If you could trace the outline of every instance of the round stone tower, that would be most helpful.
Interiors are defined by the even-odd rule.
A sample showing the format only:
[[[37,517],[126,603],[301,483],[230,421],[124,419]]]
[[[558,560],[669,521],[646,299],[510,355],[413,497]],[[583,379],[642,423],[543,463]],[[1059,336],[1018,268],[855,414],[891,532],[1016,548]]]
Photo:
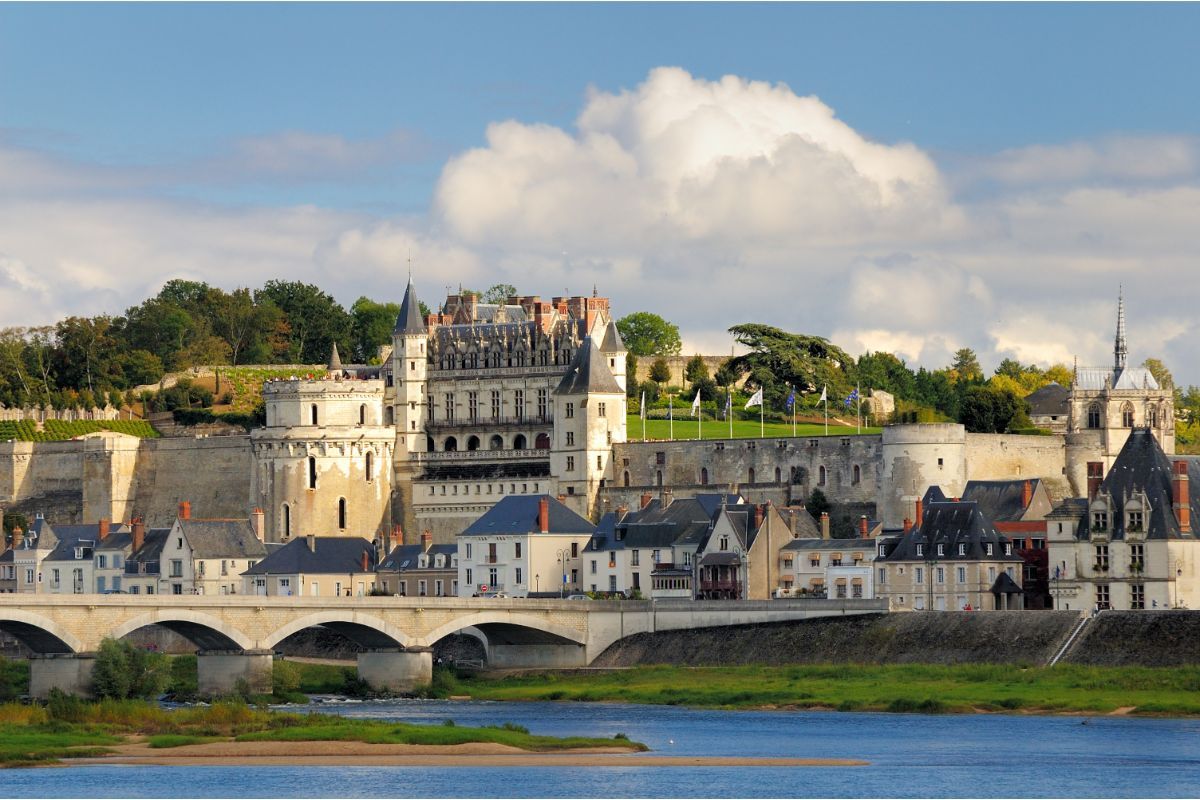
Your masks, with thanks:
[[[891,425],[883,428],[878,512],[885,528],[902,528],[904,519],[913,517],[915,502],[932,485],[939,485],[948,496],[960,496],[967,480],[965,427],[956,423]]]

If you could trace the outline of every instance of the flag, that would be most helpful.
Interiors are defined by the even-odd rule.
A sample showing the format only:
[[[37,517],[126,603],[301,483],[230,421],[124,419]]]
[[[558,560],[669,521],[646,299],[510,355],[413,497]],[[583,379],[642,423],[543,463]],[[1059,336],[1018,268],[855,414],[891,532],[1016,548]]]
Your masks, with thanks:
[[[821,395],[818,402],[827,402],[827,385],[824,385],[822,391]]]
[[[856,402],[859,398],[858,388],[856,388],[845,398],[845,407],[850,408],[854,402]]]
[[[796,397],[794,388],[792,388],[788,397],[786,401],[786,409],[790,411],[792,410],[795,404]]]
[[[693,416],[697,416],[700,410],[701,399],[700,390],[698,389],[695,396],[692,406],[691,411]]]
[[[727,401],[725,410],[726,416],[731,415],[731,392],[727,394]]]
[[[754,406],[763,406],[763,389],[760,387],[756,393],[750,398],[746,404],[745,409],[748,409]]]
[[[673,395],[671,395],[669,399],[669,420],[673,420]]]
[[[645,391],[643,390],[641,394],[640,411],[640,415],[641,419],[646,420],[645,405]]]

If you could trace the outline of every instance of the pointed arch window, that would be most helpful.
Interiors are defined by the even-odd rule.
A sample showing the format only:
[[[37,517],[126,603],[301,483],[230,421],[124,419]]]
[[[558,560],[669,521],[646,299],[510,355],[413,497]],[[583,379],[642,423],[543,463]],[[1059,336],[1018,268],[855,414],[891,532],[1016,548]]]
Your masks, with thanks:
[[[281,516],[282,534],[285,539],[291,537],[291,512],[289,504],[283,503],[281,509]]]
[[[818,471],[818,486],[826,486],[826,469],[824,465],[820,465]]]
[[[1122,417],[1122,426],[1128,428],[1132,428],[1134,424],[1134,409],[1132,404],[1128,402],[1123,404],[1121,411]]]
[[[1087,412],[1087,427],[1090,429],[1099,429],[1101,426],[1101,418],[1100,405],[1096,402],[1089,405]]]
[[[373,468],[373,453],[367,452],[365,456],[365,477],[367,482],[372,482],[374,477]]]
[[[310,406],[310,418],[311,424],[315,426],[318,425],[318,407],[315,403]]]
[[[317,489],[317,465],[315,457],[310,456],[307,460],[308,462],[308,489]]]
[[[347,526],[347,503],[345,497],[338,499],[338,524],[339,530],[345,530]]]

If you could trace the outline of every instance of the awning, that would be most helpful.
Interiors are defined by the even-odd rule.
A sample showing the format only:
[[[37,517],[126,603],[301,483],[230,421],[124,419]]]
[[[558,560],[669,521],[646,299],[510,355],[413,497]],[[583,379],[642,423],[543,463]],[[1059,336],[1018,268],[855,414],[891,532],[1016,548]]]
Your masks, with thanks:
[[[1013,579],[1007,572],[1001,572],[990,590],[991,594],[998,595],[1021,594],[1025,592]]]
[[[735,565],[740,563],[740,558],[736,554],[728,552],[716,552],[705,555],[700,562],[700,566],[721,565]]]

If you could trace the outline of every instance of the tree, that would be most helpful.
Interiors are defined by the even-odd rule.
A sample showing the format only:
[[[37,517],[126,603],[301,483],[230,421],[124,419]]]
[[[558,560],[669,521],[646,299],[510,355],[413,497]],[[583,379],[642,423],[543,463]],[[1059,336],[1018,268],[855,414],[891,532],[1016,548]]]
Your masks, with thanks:
[[[696,354],[686,363],[684,377],[689,384],[693,384],[700,381],[709,379],[707,367],[702,356]]]
[[[210,289],[206,299],[214,333],[229,345],[230,363],[235,364],[267,360],[271,352],[266,340],[282,317],[282,313],[274,304],[256,302],[249,289],[240,288],[228,294],[218,289]]]
[[[288,333],[287,357],[296,363],[326,363],[335,341],[343,351],[353,352],[350,342],[352,321],[349,315],[332,297],[315,286],[294,281],[271,280],[255,294],[256,302],[270,301],[281,311],[287,323]]]
[[[508,298],[517,295],[517,290],[512,284],[499,283],[492,286],[484,292],[481,299],[483,303],[494,304],[505,304]]]
[[[888,392],[900,399],[913,400],[915,393],[915,375],[902,360],[891,353],[883,352],[867,353],[861,356],[856,363],[854,373],[856,383],[863,391],[877,388]]]
[[[156,697],[165,686],[169,675],[169,667],[165,656],[139,648],[128,641],[106,638],[101,643],[96,655],[92,672],[93,690],[97,697],[119,699]]]
[[[400,310],[399,303],[377,303],[364,296],[357,299],[350,309],[353,349],[352,354],[357,363],[371,363],[378,359],[379,347],[391,343],[393,330]]]
[[[1070,387],[1073,381],[1074,376],[1072,370],[1064,364],[1054,364],[1045,371],[1044,376],[1046,379],[1047,383],[1053,382],[1065,387]]]
[[[959,422],[964,425],[967,431],[978,433],[1001,433],[1007,431],[1016,418],[1019,424],[1022,418],[1028,424],[1027,405],[1011,391],[997,389],[984,385],[970,386],[964,393],[959,414]],[[1018,418],[1019,409],[1024,413]]]
[[[1148,358],[1142,363],[1142,367],[1148,370],[1162,389],[1173,389],[1175,386],[1173,376],[1169,370],[1160,359],[1154,358]]]
[[[730,359],[725,366],[735,375],[749,374],[748,383],[764,388],[764,402],[771,408],[782,408],[790,385],[801,395],[818,392],[827,385],[830,398],[846,394],[848,383],[845,368],[855,362],[843,350],[822,337],[790,333],[771,326],[755,323],[748,323],[729,328],[737,341],[750,351]]]
[[[831,510],[832,505],[823,491],[819,488],[814,488],[811,493],[806,505],[806,509],[818,522],[822,513],[827,513]]]
[[[670,369],[665,359],[659,358],[652,363],[649,375],[650,380],[655,382],[661,385],[669,381],[671,376]]]
[[[957,375],[959,379],[965,381],[982,380],[983,373],[976,354],[972,348],[961,348],[955,353],[951,368]]]
[[[659,356],[678,355],[682,348],[678,327],[656,314],[649,312],[635,312],[618,320],[616,325],[628,351],[636,356]]]

